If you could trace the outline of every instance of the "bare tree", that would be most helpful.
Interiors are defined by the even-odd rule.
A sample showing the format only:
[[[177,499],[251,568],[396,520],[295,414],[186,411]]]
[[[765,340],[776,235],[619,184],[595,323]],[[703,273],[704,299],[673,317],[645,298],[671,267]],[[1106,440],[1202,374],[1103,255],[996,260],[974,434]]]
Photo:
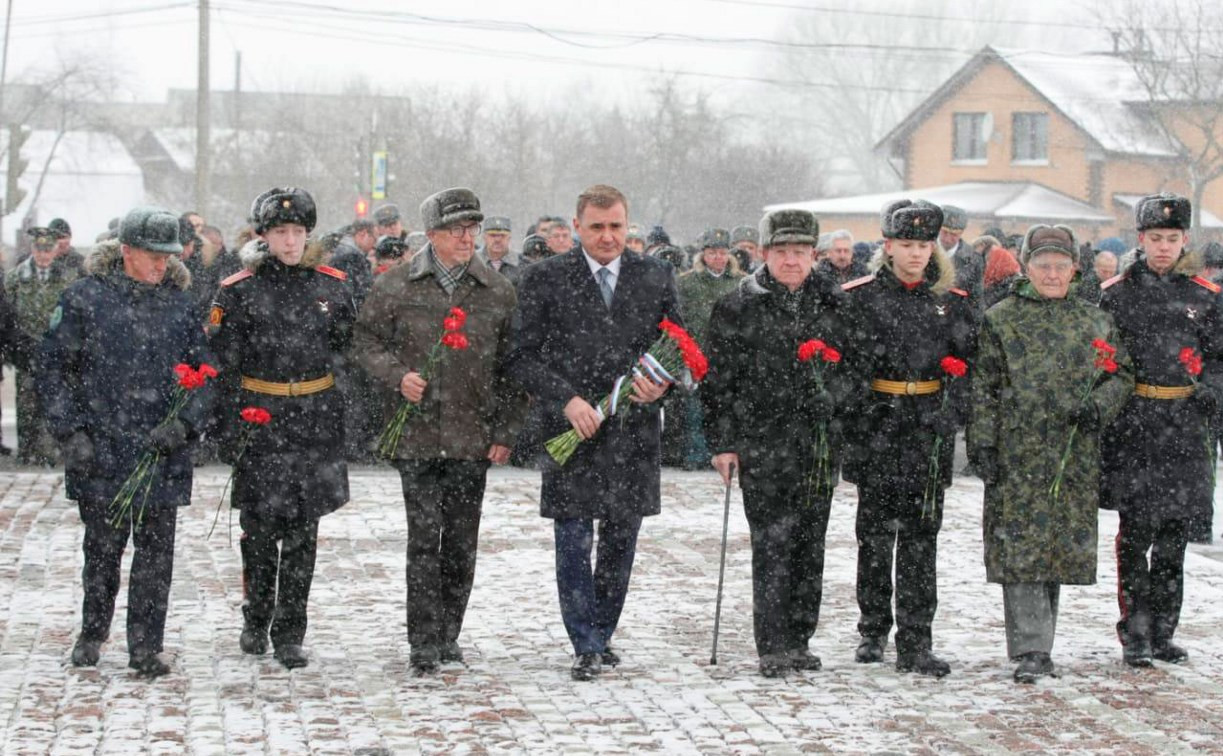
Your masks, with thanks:
[[[1178,155],[1178,166],[1184,171],[1193,203],[1193,226],[1200,228],[1203,199],[1208,186],[1223,175],[1223,38],[1217,32],[1218,16],[1217,7],[1197,0],[1173,0],[1155,5],[1128,0],[1122,4],[1102,3],[1097,7],[1102,23],[1113,35],[1120,53],[1129,61],[1141,86],[1139,105]]]

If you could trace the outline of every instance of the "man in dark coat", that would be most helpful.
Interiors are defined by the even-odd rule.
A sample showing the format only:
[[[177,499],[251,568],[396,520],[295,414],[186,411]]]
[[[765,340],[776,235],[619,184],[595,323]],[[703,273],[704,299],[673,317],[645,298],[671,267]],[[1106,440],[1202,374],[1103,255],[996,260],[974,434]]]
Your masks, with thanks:
[[[831,279],[812,273],[819,224],[809,211],[781,210],[765,215],[760,232],[765,264],[714,306],[706,346],[711,368],[699,391],[706,410],[705,425],[715,467],[729,485],[733,468],[739,468],[745,511],[751,532],[754,630],[761,674],[777,678],[792,669],[820,670],[822,661],[807,649],[816,629],[821,605],[824,543],[836,473],[836,461],[830,449],[825,470],[814,470],[814,449],[820,424],[829,432],[833,402],[827,387],[816,382],[811,363],[799,359],[799,346],[810,339],[831,339],[830,314],[846,297]],[[836,365],[816,357],[819,371]]]
[[[1183,590],[1183,565],[1190,522],[1205,516],[1211,504],[1214,466],[1210,448],[1210,421],[1219,407],[1223,387],[1223,322],[1218,285],[1200,276],[1201,258],[1186,250],[1192,210],[1187,198],[1166,194],[1144,197],[1135,207],[1139,246],[1135,261],[1125,272],[1104,283],[1101,308],[1113,315],[1133,362],[1136,379],[1135,392],[1116,421],[1103,433],[1101,506],[1119,511],[1117,546],[1121,615],[1117,627],[1127,665],[1148,668],[1154,659],[1179,664],[1187,659],[1187,652],[1172,641],[1179,621]],[[1188,369],[1196,363],[1198,375]]]
[[[217,404],[223,460],[235,466],[232,505],[241,510],[244,611],[240,648],[249,655],[266,653],[269,628],[276,659],[289,669],[309,663],[302,646],[307,624],[307,603],[314,570],[319,518],[342,507],[349,495],[344,448],[344,401],[336,387],[335,372],[341,370],[357,312],[344,274],[307,256],[306,234],[317,222],[313,197],[298,188],[275,188],[258,195],[251,208],[251,221],[258,236],[241,251],[247,268],[223,281],[209,316],[212,348],[223,368],[224,399]],[[265,426],[240,428],[239,412],[249,406],[268,409],[272,421]]]
[[[838,373],[852,381],[847,393],[856,399],[845,404],[845,477],[859,487],[857,523],[859,630],[862,638],[855,657],[861,663],[880,663],[893,622],[893,554],[895,550],[896,670],[942,677],[951,667],[932,653],[931,627],[937,606],[936,561],[944,489],[951,484],[955,433],[967,420],[967,378],[948,379],[940,363],[949,356],[971,364],[976,342],[976,309],[963,289],[953,288],[955,270],[935,242],[944,217],[937,205],[901,200],[885,206],[882,217],[883,244],[876,274],[844,285],[849,296],[844,337],[845,370]]]
[[[510,324],[516,301],[513,285],[473,255],[482,215],[478,198],[469,188],[452,188],[431,195],[421,205],[421,217],[430,241],[411,263],[380,277],[356,325],[353,355],[384,395],[393,395],[396,410],[406,401],[415,405],[398,443],[389,455],[401,476],[408,527],[407,568],[407,618],[411,668],[415,676],[433,673],[440,663],[464,661],[458,641],[474,579],[482,503],[489,464],[506,464],[526,400],[500,370],[509,346]],[[454,307],[462,310],[466,317],[450,324],[468,340],[462,349],[448,349],[431,372],[426,367]]]
[[[358,218],[351,223],[332,254],[329,262],[330,266],[345,273],[353,291],[354,302],[359,311],[372,288],[373,276],[370,258],[379,237],[375,233],[377,226],[372,220]]]
[[[818,260],[816,272],[832,279],[838,286],[869,274],[868,263],[855,259],[853,248],[854,244],[853,236],[848,230],[839,229],[822,235],[817,243],[816,251]]]
[[[76,500],[85,529],[84,549],[82,628],[71,657],[75,666],[94,666],[109,632],[120,581],[121,560],[130,532],[136,549],[129,579],[127,638],[131,666],[144,676],[155,677],[171,671],[161,658],[172,573],[177,507],[190,504],[193,473],[189,444],[204,426],[209,413],[210,387],[197,388],[174,420],[164,423],[176,395],[175,365],[184,363],[195,369],[208,360],[200,320],[187,293],[190,275],[175,256],[180,250],[177,218],[165,209],[142,207],[130,211],[120,225],[118,241],[104,242],[89,260],[89,274],[64,291],[40,350],[41,393],[49,427],[64,449],[66,497]],[[147,450],[159,453],[148,491],[120,520],[112,502]]]
[[[939,232],[938,243],[943,253],[953,262],[955,269],[955,287],[967,292],[970,303],[979,311],[983,311],[984,299],[983,297],[985,258],[962,238],[969,219],[965,210],[952,205],[943,205],[942,209],[944,216],[943,225]]]
[[[679,319],[678,297],[672,272],[662,261],[625,252],[628,204],[622,193],[610,186],[595,185],[578,197],[575,225],[582,244],[566,253],[527,267],[522,276],[508,372],[533,396],[540,414],[540,438],[547,439],[573,428],[583,440],[566,464],[545,463],[541,496],[541,514],[554,520],[557,581],[562,614],[576,657],[571,673],[575,680],[593,680],[603,663],[615,665],[619,659],[610,646],[627,591],[641,518],[660,513],[660,428],[656,402],[667,388],[639,376],[633,383],[635,405],[630,412],[607,420],[593,407],[657,339],[662,318]],[[595,520],[599,521],[597,565],[590,569]]]

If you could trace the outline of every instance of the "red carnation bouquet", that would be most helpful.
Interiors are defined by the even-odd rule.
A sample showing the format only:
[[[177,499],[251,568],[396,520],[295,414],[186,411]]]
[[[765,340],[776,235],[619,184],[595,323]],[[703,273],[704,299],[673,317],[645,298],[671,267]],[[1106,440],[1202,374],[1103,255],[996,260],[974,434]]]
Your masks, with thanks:
[[[136,520],[137,526],[141,523],[154,478],[154,469],[161,459],[161,453],[155,450],[147,450],[141,456],[136,467],[124,482],[110,504],[108,510],[111,525],[116,528],[124,526],[124,520],[130,517],[136,497],[142,497]],[[179,363],[172,368],[177,382],[172,394],[170,410],[157,427],[166,425],[174,421],[187,403],[192,392],[204,386],[208,379],[215,378],[218,374],[215,368],[203,362],[197,370],[184,363]]]
[[[632,380],[634,376],[645,376],[657,383],[675,382],[677,377],[684,369],[688,370],[693,381],[698,382],[703,379],[708,371],[708,361],[695,340],[681,327],[665,317],[659,324],[662,334],[639,360],[630,373],[617,379],[611,393],[601,399],[594,409],[605,419],[617,414],[632,392]],[[582,440],[575,430],[571,429],[546,441],[545,447],[550,455],[558,464],[565,465]]]
[[[936,434],[928,466],[927,482],[923,498],[922,514],[923,518],[930,517],[937,513],[938,493],[941,485],[940,464],[940,455],[943,438],[942,434]],[[941,414],[946,412],[949,400],[951,382],[966,375],[969,365],[964,361],[949,354],[940,360],[940,367],[944,373],[942,398],[940,408]]]
[[[425,365],[419,372],[422,379],[428,381],[449,352],[469,348],[468,338],[462,331],[467,319],[467,313],[459,307],[452,307],[443,321],[443,330],[427,356]],[[405,399],[400,405],[395,414],[379,436],[377,450],[379,456],[385,459],[391,459],[401,440],[405,424],[418,405]]]
[[[1117,349],[1103,339],[1097,338],[1092,341],[1092,346],[1095,351],[1094,364],[1095,370],[1080,399],[1080,406],[1091,400],[1089,396],[1102,375],[1116,373],[1118,366],[1114,359]],[[1050,487],[1049,492],[1053,503],[1056,504],[1059,497],[1065,469],[1069,460],[1073,444],[1078,428],[1077,422],[1071,429],[1066,445],[1060,460],[1057,473]]]
[[[806,503],[809,506],[822,496],[831,493],[835,483],[832,478],[831,450],[828,435],[828,418],[821,418],[817,424],[812,467],[808,475]],[[824,372],[828,366],[839,363],[842,357],[841,353],[821,340],[815,339],[806,341],[799,345],[797,355],[799,361],[811,364],[817,391],[824,392]]]
[[[1190,347],[1184,347],[1179,352],[1178,359],[1184,366],[1196,390],[1198,386],[1203,367],[1203,358],[1197,351]],[[1205,444],[1207,451],[1207,458],[1210,462],[1213,488],[1216,473],[1215,444],[1208,425],[1206,433]]]
[[[248,406],[240,411],[239,415],[244,424],[242,435],[240,439],[239,448],[230,473],[222,492],[213,522],[207,537],[210,538],[215,528],[227,492],[233,480],[238,465],[247,448],[252,435],[257,428],[267,425],[272,419],[270,412],[264,408],[260,407]]]

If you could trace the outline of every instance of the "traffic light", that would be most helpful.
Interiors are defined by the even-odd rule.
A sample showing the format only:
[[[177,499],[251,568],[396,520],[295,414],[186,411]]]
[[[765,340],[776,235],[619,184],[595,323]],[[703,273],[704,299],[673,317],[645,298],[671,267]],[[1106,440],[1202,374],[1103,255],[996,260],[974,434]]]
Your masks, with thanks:
[[[357,218],[365,218],[369,209],[369,202],[363,197],[359,197],[355,204],[355,214]]]
[[[28,139],[31,132],[21,125],[11,124],[9,128],[9,140],[7,164],[7,174],[4,209],[5,214],[11,213],[21,202],[27,193],[18,187],[18,180],[30,162],[21,158],[20,151],[22,146]]]

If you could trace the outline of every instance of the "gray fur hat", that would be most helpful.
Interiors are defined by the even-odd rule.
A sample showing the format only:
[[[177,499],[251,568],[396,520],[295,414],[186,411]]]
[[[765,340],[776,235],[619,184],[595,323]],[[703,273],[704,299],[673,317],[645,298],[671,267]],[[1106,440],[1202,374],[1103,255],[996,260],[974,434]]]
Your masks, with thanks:
[[[455,223],[468,220],[483,221],[484,215],[481,210],[479,198],[471,189],[457,187],[440,191],[426,198],[419,207],[425,231],[430,231],[445,227]]]
[[[809,211],[798,209],[780,209],[765,214],[759,225],[760,245],[766,247],[789,242],[815,245],[819,234],[819,224],[814,214]]]

